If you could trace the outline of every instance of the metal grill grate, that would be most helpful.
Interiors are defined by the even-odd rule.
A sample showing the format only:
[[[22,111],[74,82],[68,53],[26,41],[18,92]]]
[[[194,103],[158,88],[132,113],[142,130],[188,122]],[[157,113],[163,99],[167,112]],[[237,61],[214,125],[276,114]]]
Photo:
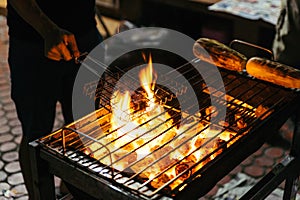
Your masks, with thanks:
[[[244,139],[247,135],[295,97],[294,91],[286,90],[263,82],[259,82],[243,75],[221,70],[226,93],[219,92],[221,88],[208,88],[200,75],[195,72],[188,62],[175,70],[189,77],[187,83],[180,83],[168,80],[168,76],[162,77],[168,87],[166,88],[160,85],[155,86],[156,101],[164,107],[164,111],[129,131],[117,136],[113,136],[121,127],[111,129],[111,118],[113,105],[109,101],[114,98],[113,90],[122,73],[106,73],[100,81],[89,83],[85,88],[86,95],[92,95],[96,89],[96,96],[91,96],[97,103],[98,110],[71,124],[39,140],[39,144],[47,151],[57,153],[73,164],[86,170],[144,199],[155,199],[164,196],[172,197],[188,186],[189,183],[198,178],[223,155],[235,148],[235,144]],[[187,84],[192,84],[198,98],[199,110],[193,112],[198,105],[189,105],[187,110],[182,110],[176,99],[179,95],[184,95],[187,89]],[[211,106],[210,95],[216,97],[219,104],[225,105],[226,113],[226,119],[222,122],[215,121],[210,117],[218,112]],[[132,78],[132,82],[121,83],[120,88],[125,89],[138,88],[137,81]],[[150,123],[166,113],[170,114],[169,118],[151,127]],[[168,137],[169,131],[183,125],[189,126],[171,137]],[[141,156],[136,153],[149,144],[156,147]],[[131,132],[147,126],[151,128],[137,136],[133,136]],[[200,136],[214,132],[210,136],[200,141]],[[155,146],[154,143],[167,137],[162,144]],[[132,143],[141,144],[125,151]],[[172,125],[162,129],[167,122],[173,120]],[[186,154],[176,157],[175,154],[186,150]],[[153,175],[148,175],[155,167],[158,172]],[[204,64],[197,60],[192,60],[192,64]],[[125,142],[121,141],[130,134],[130,139]],[[165,176],[175,169],[175,175]],[[121,145],[111,147],[120,141]],[[226,140],[220,138],[226,136],[230,138]],[[140,91],[135,91],[139,95],[143,93]],[[150,132],[156,133],[149,136]],[[137,110],[143,108],[137,106]],[[193,142],[194,147],[190,148]]]

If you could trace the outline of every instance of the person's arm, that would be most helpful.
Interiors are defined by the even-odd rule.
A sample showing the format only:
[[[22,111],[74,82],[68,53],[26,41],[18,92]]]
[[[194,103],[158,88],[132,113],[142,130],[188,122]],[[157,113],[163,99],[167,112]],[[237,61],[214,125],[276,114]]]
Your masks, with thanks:
[[[50,59],[56,60],[58,61],[62,59],[66,60],[70,60],[74,57],[78,57],[80,53],[79,53],[74,35],[71,33],[57,26],[54,22],[49,19],[46,15],[39,7],[35,0],[8,0],[8,2],[24,20],[28,23],[41,35],[44,40],[45,46],[45,55]]]

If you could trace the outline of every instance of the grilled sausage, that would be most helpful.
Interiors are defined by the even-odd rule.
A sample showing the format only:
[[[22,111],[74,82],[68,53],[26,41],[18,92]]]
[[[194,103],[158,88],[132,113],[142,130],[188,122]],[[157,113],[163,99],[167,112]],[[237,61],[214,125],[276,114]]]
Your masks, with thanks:
[[[207,38],[199,38],[195,43],[193,47],[193,52],[196,57],[206,62],[210,63],[219,67],[234,71],[242,72],[245,68],[246,66],[247,58],[246,56],[227,46],[215,40]]]
[[[250,59],[249,59],[246,65],[246,71],[252,76],[258,79],[259,79],[273,83],[287,88],[300,88],[300,70],[297,69],[278,62],[258,57],[254,57]]]

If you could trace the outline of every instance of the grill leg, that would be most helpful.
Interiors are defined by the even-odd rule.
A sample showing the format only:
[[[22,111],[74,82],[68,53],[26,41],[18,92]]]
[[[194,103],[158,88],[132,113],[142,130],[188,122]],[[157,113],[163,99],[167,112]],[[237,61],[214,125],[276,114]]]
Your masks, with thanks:
[[[290,153],[285,159],[278,164],[266,175],[252,188],[245,194],[239,200],[262,200],[266,198],[280,183],[286,180],[285,188],[284,191],[283,200],[295,200],[296,198],[298,187],[298,183],[300,172],[300,108],[297,108],[295,123],[295,127],[294,131],[292,144],[291,148]]]
[[[299,178],[297,177],[290,177],[286,179],[284,194],[283,199],[286,200],[295,200],[296,198],[298,188],[299,184]]]
[[[300,173],[298,170],[298,172],[291,174],[286,180],[286,181],[283,200],[291,200],[296,199],[297,192],[299,185],[299,177]],[[294,131],[292,144],[291,148],[290,155],[294,157],[299,161],[300,157],[300,110],[299,108],[297,114],[296,112],[295,121],[295,126]]]
[[[34,184],[34,199],[37,200],[54,200],[56,199],[55,194],[54,175],[50,173],[46,161],[42,160],[39,154],[39,150],[38,145],[36,142],[31,142],[30,145],[30,158],[32,169],[32,177]]]

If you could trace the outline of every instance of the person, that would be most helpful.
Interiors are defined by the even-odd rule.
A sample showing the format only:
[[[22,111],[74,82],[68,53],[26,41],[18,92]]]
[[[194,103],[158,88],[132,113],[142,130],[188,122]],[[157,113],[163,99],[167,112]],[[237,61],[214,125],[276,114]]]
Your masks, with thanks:
[[[276,30],[272,48],[274,56],[274,60],[281,63],[295,68],[300,69],[300,59],[299,55],[300,43],[300,0],[282,0],[280,14],[278,18],[276,26]],[[293,127],[294,125],[295,115],[292,115],[285,123],[281,128],[278,133],[274,135],[270,140],[269,138],[269,144],[282,147],[285,149],[290,149],[291,145],[291,139],[286,136],[285,132],[280,130],[287,129],[284,127]]]
[[[299,58],[300,38],[300,0],[281,0],[281,10],[276,26],[276,30],[275,37],[273,43],[273,47],[274,59],[277,61],[290,66],[300,69],[300,56]]]
[[[33,189],[31,169],[29,161],[29,142],[51,133],[54,124],[57,102],[60,102],[65,123],[67,124],[73,121],[72,110],[72,89],[74,81],[80,65],[74,62],[74,58],[78,57],[83,52],[89,52],[102,41],[102,37],[97,28],[95,17],[95,0],[8,0],[7,5],[7,22],[9,29],[9,52],[8,61],[10,69],[11,79],[11,96],[15,104],[18,117],[21,123],[23,135],[19,150],[19,158],[21,169],[26,187],[29,195],[29,199],[35,199]]]

